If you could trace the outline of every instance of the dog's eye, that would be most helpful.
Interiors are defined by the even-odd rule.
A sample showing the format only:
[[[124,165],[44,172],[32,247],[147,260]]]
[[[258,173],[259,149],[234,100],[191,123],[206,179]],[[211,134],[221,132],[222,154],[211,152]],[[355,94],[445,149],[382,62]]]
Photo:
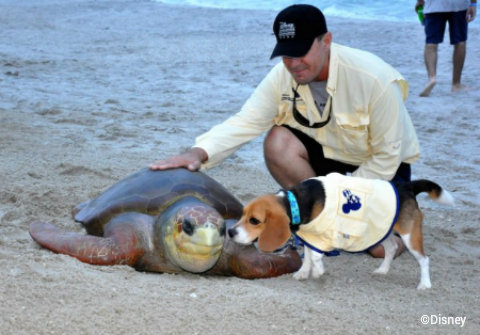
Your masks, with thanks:
[[[253,217],[251,217],[249,221],[251,223],[249,224],[256,225],[260,224],[260,221],[257,219]]]

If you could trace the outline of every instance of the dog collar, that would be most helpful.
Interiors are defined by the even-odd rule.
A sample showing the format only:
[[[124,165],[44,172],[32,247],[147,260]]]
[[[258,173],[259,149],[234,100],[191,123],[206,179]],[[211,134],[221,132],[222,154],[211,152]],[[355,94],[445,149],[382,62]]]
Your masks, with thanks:
[[[287,198],[289,202],[290,206],[290,210],[292,219],[292,223],[293,225],[297,225],[301,223],[300,216],[300,212],[297,200],[296,199],[294,194],[290,191],[286,191]]]

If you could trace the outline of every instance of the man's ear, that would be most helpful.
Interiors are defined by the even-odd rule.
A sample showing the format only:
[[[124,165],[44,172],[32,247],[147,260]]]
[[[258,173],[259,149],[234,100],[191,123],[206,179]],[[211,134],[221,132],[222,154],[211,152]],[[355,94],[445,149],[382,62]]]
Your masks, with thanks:
[[[331,32],[326,32],[322,39],[323,42],[329,46],[331,45],[332,41],[332,37],[333,37]]]
[[[268,211],[266,217],[265,226],[258,239],[257,245],[260,250],[264,252],[272,252],[282,247],[287,242],[291,235],[290,226],[290,219],[283,210],[280,214]]]

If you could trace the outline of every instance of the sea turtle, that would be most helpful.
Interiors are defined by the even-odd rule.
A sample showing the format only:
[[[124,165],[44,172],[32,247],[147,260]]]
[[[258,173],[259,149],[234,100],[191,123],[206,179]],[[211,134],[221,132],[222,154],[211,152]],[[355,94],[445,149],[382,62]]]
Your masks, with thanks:
[[[73,211],[75,221],[82,223],[88,235],[77,232],[66,232],[49,223],[35,221],[30,226],[30,234],[34,240],[44,247],[58,253],[70,255],[86,263],[102,265],[127,264],[141,271],[176,273],[184,272],[236,276],[244,278],[264,278],[277,276],[298,270],[301,264],[301,259],[296,251],[291,248],[277,254],[266,254],[259,251],[253,246],[243,246],[231,241],[225,232],[242,214],[242,204],[220,184],[202,172],[194,172],[184,169],[157,171],[142,169],[117,183],[93,200],[78,205]]]

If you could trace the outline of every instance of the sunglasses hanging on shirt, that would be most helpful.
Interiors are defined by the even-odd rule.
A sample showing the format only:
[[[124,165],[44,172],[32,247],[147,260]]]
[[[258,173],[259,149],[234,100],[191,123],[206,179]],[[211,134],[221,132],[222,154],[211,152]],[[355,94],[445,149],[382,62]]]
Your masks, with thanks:
[[[321,128],[325,126],[330,121],[331,115],[331,104],[329,104],[327,120],[310,125],[309,120],[304,117],[298,110],[296,107],[296,99],[300,97],[296,89],[292,87],[292,90],[294,94],[293,103],[292,110],[293,108],[293,116],[296,121],[303,126],[310,128]],[[298,89],[298,84],[297,87]]]

